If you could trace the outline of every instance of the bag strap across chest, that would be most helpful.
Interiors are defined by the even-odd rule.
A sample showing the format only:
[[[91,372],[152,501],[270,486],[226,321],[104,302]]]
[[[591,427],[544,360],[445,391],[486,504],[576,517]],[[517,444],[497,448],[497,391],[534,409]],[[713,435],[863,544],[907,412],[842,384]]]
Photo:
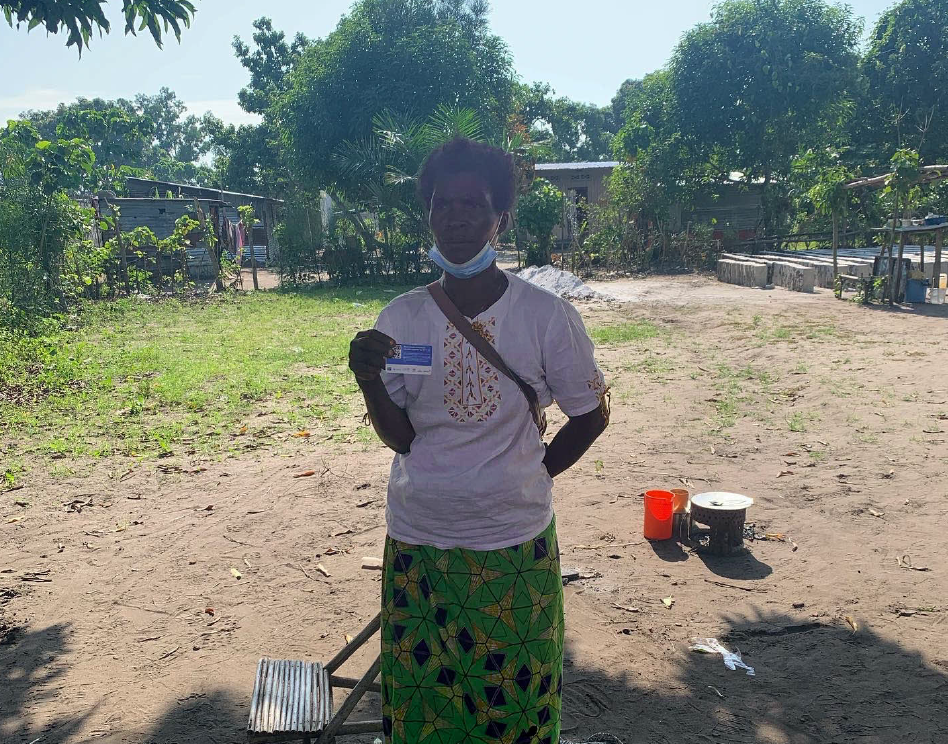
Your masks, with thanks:
[[[527,400],[533,419],[541,436],[546,432],[546,417],[534,388],[525,381],[505,363],[491,343],[473,328],[471,324],[447,295],[439,281],[427,285],[427,289],[443,314],[487,362],[514,382]]]

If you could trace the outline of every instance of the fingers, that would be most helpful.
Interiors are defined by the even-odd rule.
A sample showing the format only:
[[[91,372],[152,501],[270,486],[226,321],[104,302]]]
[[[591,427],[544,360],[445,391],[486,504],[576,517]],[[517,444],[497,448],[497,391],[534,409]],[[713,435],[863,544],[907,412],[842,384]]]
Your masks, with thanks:
[[[386,335],[376,330],[360,331],[350,344],[349,363],[349,368],[359,380],[369,381],[378,377],[385,367],[386,359],[393,355],[396,342]]]
[[[385,334],[375,329],[358,332],[355,339],[367,344],[377,344],[386,349],[393,349],[396,345],[396,341]]]

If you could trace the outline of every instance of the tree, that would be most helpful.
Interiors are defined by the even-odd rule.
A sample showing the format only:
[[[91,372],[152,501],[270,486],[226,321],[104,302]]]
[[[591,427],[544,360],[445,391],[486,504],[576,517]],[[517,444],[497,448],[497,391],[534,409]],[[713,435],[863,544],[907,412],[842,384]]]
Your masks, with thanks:
[[[262,17],[253,22],[255,32],[251,38],[256,46],[253,50],[236,35],[233,40],[232,45],[237,57],[250,74],[251,78],[249,85],[242,89],[238,94],[241,107],[250,113],[265,114],[277,96],[287,89],[287,75],[293,68],[304,50],[313,43],[305,36],[298,33],[291,43],[287,43],[285,32],[274,30],[270,18]]]
[[[342,207],[341,216],[350,224],[364,244],[379,259],[381,273],[392,273],[405,278],[411,273],[417,274],[420,267],[420,247],[428,242],[430,235],[426,212],[417,197],[417,177],[425,158],[431,150],[458,136],[476,140],[484,140],[484,128],[474,110],[442,107],[425,121],[385,111],[375,117],[372,136],[361,140],[344,142],[332,157],[339,176],[331,194]],[[374,216],[366,219],[367,211]]]
[[[514,75],[510,55],[503,41],[486,30],[482,2],[443,3],[432,0],[359,0],[331,34],[306,48],[289,76],[288,89],[265,119],[277,122],[291,165],[305,183],[326,185],[337,176],[331,156],[345,140],[358,140],[371,136],[373,119],[382,111],[410,112],[418,119],[424,120],[442,105],[474,108],[481,113],[485,128],[496,138],[503,132],[512,108]]]
[[[79,139],[44,139],[30,123],[11,121],[0,133],[0,267],[0,291],[15,321],[26,320],[54,310],[65,310],[69,298],[82,288],[63,280],[65,276],[84,277],[92,245],[84,236],[90,228],[91,210],[81,209],[66,193],[81,187],[92,173],[94,154],[88,144]],[[4,322],[11,321],[4,307]]]
[[[536,246],[529,249],[527,253],[526,265],[547,266],[551,261],[553,241],[553,230],[562,218],[564,194],[555,186],[545,179],[539,178],[534,181],[530,190],[520,198],[517,209],[517,221],[536,241]]]
[[[610,183],[610,191],[616,203],[625,210],[625,221],[638,220],[645,224],[654,223],[664,235],[671,209],[676,203],[687,207],[709,182],[721,179],[725,174],[708,160],[695,136],[682,133],[679,129],[676,114],[676,98],[671,71],[663,70],[649,75],[624,89],[626,122],[614,139],[614,155],[625,164],[616,171]]]
[[[918,150],[923,160],[932,163],[948,158],[948,0],[903,0],[882,14],[874,29],[861,68],[867,78],[871,113],[871,131],[878,159],[883,161],[897,149],[910,146]]]
[[[122,190],[125,176],[131,175],[191,183],[209,181],[210,169],[200,161],[212,149],[211,134],[223,128],[223,124],[208,112],[204,117],[184,116],[186,107],[171,90],[164,88],[155,96],[137,95],[135,101],[123,99],[109,100],[80,98],[70,104],[60,104],[55,110],[26,112],[22,118],[31,121],[45,138],[80,138],[89,142],[97,158],[93,187]]]
[[[533,136],[546,142],[545,157],[551,160],[565,162],[607,160],[611,154],[612,138],[619,129],[611,106],[603,108],[570,100],[565,97],[555,97],[555,93],[548,84],[536,83],[532,86],[520,86],[518,93],[518,114]]]
[[[29,30],[41,25],[50,33],[56,34],[61,30],[68,32],[67,47],[75,45],[81,55],[83,49],[88,47],[93,31],[97,29],[101,33],[109,33],[112,28],[102,9],[107,0],[58,0],[54,2],[39,0],[8,0],[0,3],[0,7],[9,25],[17,28],[25,24]],[[180,42],[182,26],[189,27],[196,10],[194,4],[188,0],[123,0],[123,13],[126,22],[125,33],[135,35],[141,30],[148,29],[159,49],[163,44],[163,35],[173,30],[176,39]]]
[[[840,126],[851,111],[849,96],[855,78],[860,27],[848,6],[826,4],[823,0],[726,0],[714,8],[711,23],[702,23],[687,33],[674,52],[670,68],[676,105],[676,117],[683,135],[699,144],[708,160],[716,162],[722,170],[742,171],[747,178],[763,178],[765,194],[765,230],[771,226],[775,212],[772,184],[789,174],[793,158],[812,134]]]

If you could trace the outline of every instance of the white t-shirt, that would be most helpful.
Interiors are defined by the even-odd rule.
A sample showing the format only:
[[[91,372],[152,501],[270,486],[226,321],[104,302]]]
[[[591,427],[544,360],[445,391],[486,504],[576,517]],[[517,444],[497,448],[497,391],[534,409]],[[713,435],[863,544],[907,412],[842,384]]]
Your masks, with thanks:
[[[552,521],[552,481],[543,463],[545,451],[524,395],[514,382],[488,364],[445,317],[425,287],[398,297],[382,311],[375,327],[399,343],[433,346],[433,367],[431,376],[382,373],[382,378],[393,401],[406,411],[417,435],[407,455],[396,455],[391,469],[386,515],[390,537],[410,544],[479,550],[492,550],[517,545],[539,535]],[[507,365],[535,389],[544,408],[555,400],[566,416],[581,416],[598,408],[605,390],[604,378],[594,359],[594,347],[575,308],[567,301],[508,273],[509,287],[496,303],[472,320],[472,325],[486,335]]]

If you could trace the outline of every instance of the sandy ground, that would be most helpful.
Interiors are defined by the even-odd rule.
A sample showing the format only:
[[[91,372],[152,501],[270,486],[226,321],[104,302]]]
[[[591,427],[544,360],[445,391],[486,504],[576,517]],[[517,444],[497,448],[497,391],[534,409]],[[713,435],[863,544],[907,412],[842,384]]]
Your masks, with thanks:
[[[822,294],[808,296],[743,289],[692,277],[611,283],[596,287],[635,302],[582,308],[587,317],[649,319],[670,332],[672,341],[599,351],[614,388],[612,427],[582,463],[557,481],[555,495],[565,564],[588,577],[567,586],[567,655],[564,736],[577,741],[608,730],[627,742],[763,742],[767,744],[945,742],[948,729],[948,572],[943,528],[948,511],[948,393],[945,313],[857,307]],[[388,455],[382,448],[295,441],[284,448],[215,463],[179,457],[140,465],[112,459],[87,479],[35,482],[15,494],[34,503],[23,522],[7,524],[7,516],[24,512],[1,502],[0,613],[8,638],[0,648],[0,742],[242,742],[258,657],[326,659],[378,611],[379,574],[361,569],[362,556],[380,556]],[[753,541],[746,556],[713,560],[672,542],[652,545],[642,538],[642,490],[683,485],[694,492],[729,489],[757,499],[749,515],[760,533],[781,533],[787,540]],[[757,677],[726,669],[721,659],[688,652],[689,637],[714,636],[743,653]],[[715,415],[727,385],[739,411],[734,426],[724,426]],[[351,664],[356,676],[370,660],[363,652]],[[747,371],[734,380],[719,365]]]

